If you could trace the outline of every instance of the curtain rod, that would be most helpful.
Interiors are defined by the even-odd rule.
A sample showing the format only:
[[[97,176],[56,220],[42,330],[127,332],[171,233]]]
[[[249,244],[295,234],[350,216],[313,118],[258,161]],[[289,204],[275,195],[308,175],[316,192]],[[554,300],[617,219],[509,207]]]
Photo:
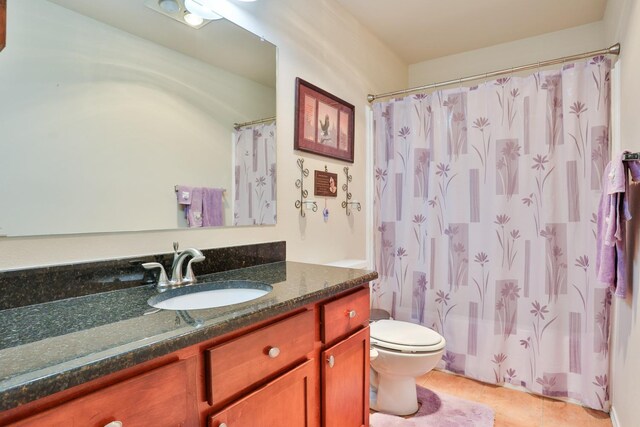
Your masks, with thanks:
[[[256,124],[271,122],[276,120],[276,116],[272,116],[274,117],[270,117],[256,120],[242,123],[234,123],[234,127],[236,130],[242,127],[251,125]]]
[[[375,95],[371,94],[367,95],[368,102],[371,103],[377,99],[381,98],[385,98],[446,86],[454,84],[459,84],[475,80],[484,79],[517,72],[569,62],[591,57],[608,54],[617,55],[620,53],[620,43],[617,43],[608,48],[569,56],[568,56],[515,67],[508,68],[496,71],[478,74],[462,78],[445,81],[407,89]]]

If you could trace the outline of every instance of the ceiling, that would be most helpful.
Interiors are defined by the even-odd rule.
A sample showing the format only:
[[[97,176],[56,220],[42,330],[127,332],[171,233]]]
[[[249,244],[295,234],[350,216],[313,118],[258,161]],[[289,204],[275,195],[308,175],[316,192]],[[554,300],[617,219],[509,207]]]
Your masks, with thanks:
[[[359,21],[409,65],[439,57],[490,46],[602,20],[608,0],[401,0],[397,1],[383,0],[337,0]]]
[[[270,87],[276,87],[276,47],[225,19],[213,21],[199,29],[193,29],[145,6],[143,0],[113,0],[103,1],[71,0],[48,0],[61,6],[176,51]]]

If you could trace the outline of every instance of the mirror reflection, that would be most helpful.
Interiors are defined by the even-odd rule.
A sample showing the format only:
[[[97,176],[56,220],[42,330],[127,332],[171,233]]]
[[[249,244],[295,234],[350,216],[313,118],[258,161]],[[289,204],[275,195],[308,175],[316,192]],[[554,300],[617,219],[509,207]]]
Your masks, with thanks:
[[[0,211],[0,235],[17,236],[175,229],[188,227],[274,224],[276,219],[275,78],[276,47],[225,19],[205,20],[196,28],[179,21],[185,12],[183,0],[111,0],[107,2],[88,2],[84,0],[13,0],[7,7],[7,45],[0,55],[0,194],[3,201]],[[167,2],[178,6],[178,14],[172,17],[160,10]]]

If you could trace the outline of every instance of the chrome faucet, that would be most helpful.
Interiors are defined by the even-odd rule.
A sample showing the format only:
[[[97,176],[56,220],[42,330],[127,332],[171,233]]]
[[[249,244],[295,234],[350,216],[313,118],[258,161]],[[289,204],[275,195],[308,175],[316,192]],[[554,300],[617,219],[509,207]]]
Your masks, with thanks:
[[[159,268],[160,272],[157,285],[157,289],[161,292],[173,288],[193,284],[197,282],[195,275],[192,268],[193,263],[204,261],[205,257],[200,250],[193,248],[189,248],[179,253],[177,241],[174,245],[174,257],[172,267],[171,279],[169,279],[162,264],[155,262],[143,263],[142,267],[148,270]],[[185,259],[190,256],[191,257],[186,268],[186,275],[183,276],[183,264]]]
[[[179,253],[176,252],[177,256],[174,256],[174,259],[172,267],[172,280],[175,284],[175,286],[188,285],[198,282],[192,270],[192,263],[202,262],[206,259],[200,250],[193,248],[189,248]],[[191,258],[187,264],[186,274],[183,278],[182,270],[183,262],[189,255]]]

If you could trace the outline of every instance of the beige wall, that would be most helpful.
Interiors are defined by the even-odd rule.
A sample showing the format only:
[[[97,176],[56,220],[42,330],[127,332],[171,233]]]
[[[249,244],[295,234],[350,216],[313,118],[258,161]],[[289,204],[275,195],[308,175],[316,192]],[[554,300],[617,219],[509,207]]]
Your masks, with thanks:
[[[608,47],[604,37],[605,31],[603,21],[533,37],[448,56],[410,65],[409,70],[409,85],[413,87],[437,82],[444,81],[521,65],[535,63],[540,61]]]
[[[342,258],[365,258],[365,221],[368,208],[347,218],[340,206],[344,193],[326,203],[331,217],[325,224],[320,213],[309,213],[303,221],[294,207],[297,194],[294,182],[299,176],[295,162],[300,154],[293,151],[294,79],[299,76],[354,104],[356,108],[355,163],[351,169],[353,175],[352,192],[354,198],[363,201],[365,197],[366,95],[370,92],[378,93],[406,86],[407,67],[333,0],[279,0],[235,5],[220,0],[220,11],[229,18],[279,46],[277,107],[278,115],[278,225],[270,227],[82,235],[24,238],[0,238],[0,270],[110,258],[171,251],[171,242],[178,240],[182,247],[208,248],[280,240],[287,240],[287,259],[311,262],[324,262]],[[326,164],[330,171],[341,174],[345,163],[311,155],[304,155],[308,169],[323,169]],[[318,200],[320,209],[324,208],[324,200]]]
[[[638,278],[640,271],[640,263],[638,256],[640,245],[640,193],[636,187],[630,193],[630,208],[634,219],[628,223],[628,279],[630,291],[626,300],[614,299],[611,347],[611,372],[612,418],[617,426],[630,427],[638,425],[640,393],[640,331],[638,296]],[[609,0],[605,19],[608,42],[619,41],[622,49],[614,79],[619,89],[614,91],[614,114],[613,153],[617,153],[622,149],[640,152],[640,122],[637,117],[640,112],[640,82],[638,70],[640,70],[640,3],[635,0]]]

